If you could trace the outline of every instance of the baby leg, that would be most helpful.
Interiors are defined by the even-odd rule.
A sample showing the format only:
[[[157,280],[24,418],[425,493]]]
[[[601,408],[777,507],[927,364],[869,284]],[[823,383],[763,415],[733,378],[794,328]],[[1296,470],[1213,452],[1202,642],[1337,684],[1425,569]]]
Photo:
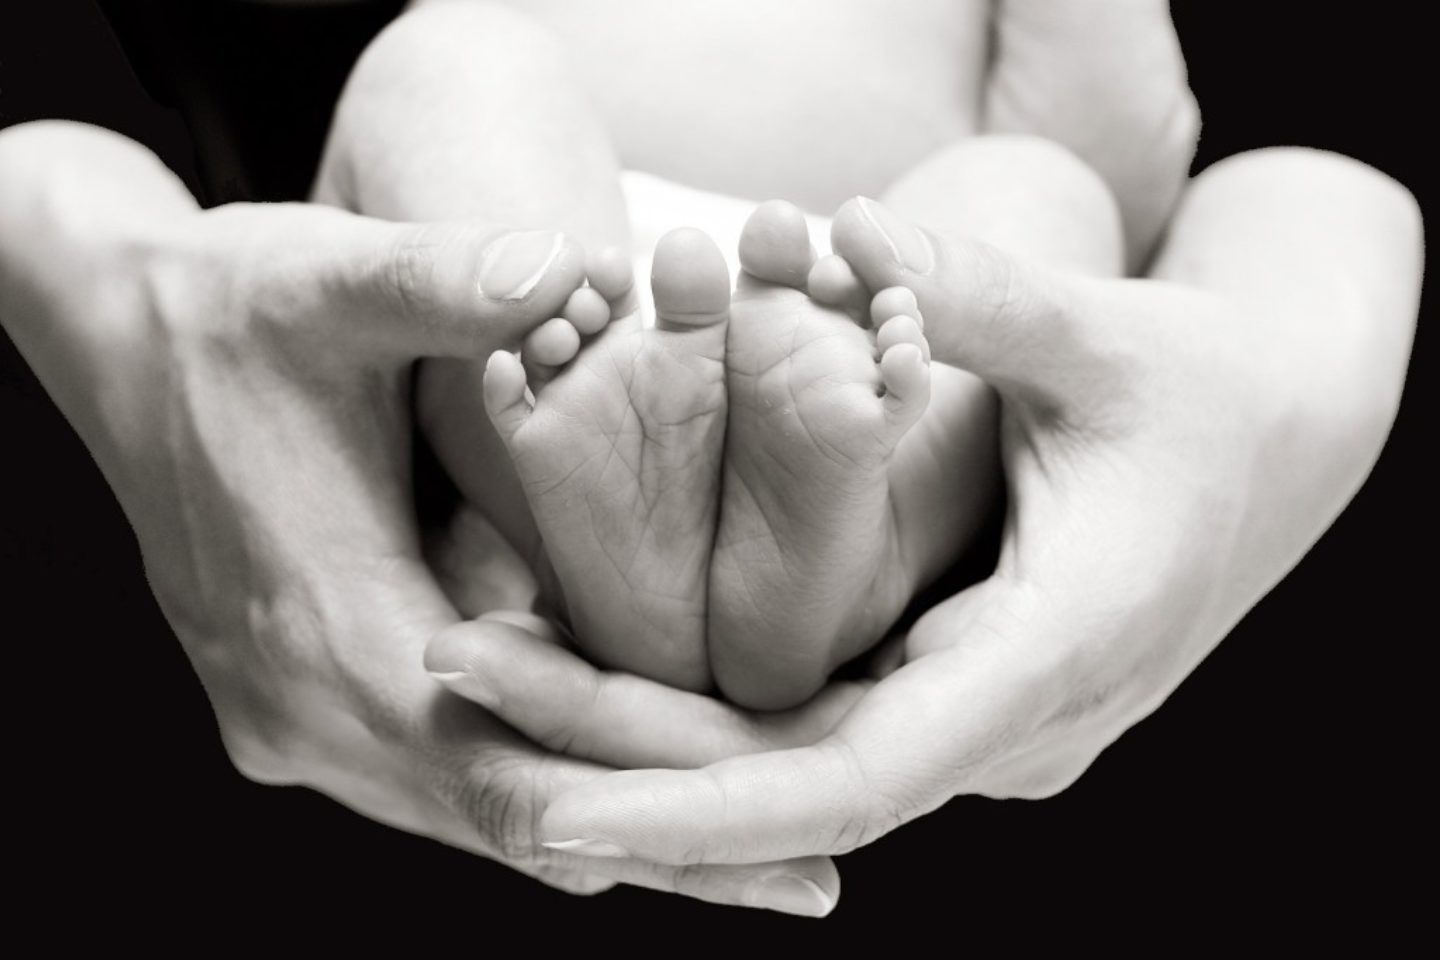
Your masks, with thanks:
[[[545,29],[498,3],[428,4],[403,15],[374,41],[356,65],[338,107],[315,192],[316,199],[386,218],[423,221],[469,219],[504,223],[535,231],[515,241],[543,248],[559,229],[579,238],[592,251],[628,245],[628,231],[616,157],[601,124],[570,72],[565,49]],[[478,506],[533,564],[543,567],[539,538],[511,462],[482,407],[483,363],[432,359],[419,366],[418,405],[421,424],[440,459],[468,502]],[[569,339],[597,332],[613,311],[628,312],[629,272],[625,258],[612,256],[591,267],[592,289],[577,290],[565,311],[571,322],[546,324],[525,345],[527,363],[566,352]],[[527,276],[494,276],[500,294],[524,300]]]

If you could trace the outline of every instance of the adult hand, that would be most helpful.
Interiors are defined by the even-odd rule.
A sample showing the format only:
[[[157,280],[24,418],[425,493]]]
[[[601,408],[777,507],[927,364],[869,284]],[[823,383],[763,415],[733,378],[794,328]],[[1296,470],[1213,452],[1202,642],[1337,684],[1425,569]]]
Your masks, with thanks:
[[[1418,208],[1402,188],[1351,161],[1305,151],[1267,151],[1226,161],[1200,177],[1178,216],[1154,281],[1077,280],[1044,273],[978,244],[924,234],[877,209],[850,204],[836,218],[834,244],[873,289],[903,283],[918,293],[935,354],[982,374],[1003,394],[1003,455],[1011,499],[1002,554],[994,576],[925,613],[905,638],[899,667],[875,684],[840,684],[789,714],[755,715],[630,676],[601,673],[544,638],[492,620],[447,629],[427,649],[427,662],[458,693],[485,702],[529,736],[567,752],[631,766],[673,767],[612,773],[565,792],[544,812],[539,836],[572,852],[680,863],[735,863],[854,849],[961,793],[1043,798],[1073,782],[1107,744],[1158,706],[1247,610],[1292,567],[1359,487],[1378,453],[1397,407],[1413,330],[1421,267]]]
[[[838,889],[832,864],[820,857],[758,867],[677,869],[622,858],[603,865],[537,846],[532,828],[551,798],[604,772],[604,766],[547,754],[472,705],[446,694],[420,667],[425,640],[459,618],[422,560],[411,504],[409,370],[417,356],[485,356],[557,310],[582,277],[582,250],[561,235],[514,234],[497,227],[396,225],[303,205],[234,205],[203,213],[153,157],[116,135],[71,124],[43,123],[0,133],[0,316],[18,347],[92,452],[134,526],[154,593],[206,686],[227,749],[240,771],[259,781],[310,785],[374,819],[488,856],[568,890],[589,893],[622,881],[714,900],[813,914],[827,912]],[[491,558],[483,576],[467,578],[466,606],[525,605],[535,590],[523,568]]]

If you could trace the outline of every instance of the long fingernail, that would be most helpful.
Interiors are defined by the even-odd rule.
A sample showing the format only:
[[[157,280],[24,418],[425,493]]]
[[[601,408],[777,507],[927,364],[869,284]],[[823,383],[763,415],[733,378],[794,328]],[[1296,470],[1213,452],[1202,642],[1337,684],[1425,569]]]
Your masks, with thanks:
[[[829,914],[834,907],[834,900],[817,884],[808,878],[792,875],[781,875],[756,881],[747,892],[745,899],[747,905],[800,916],[823,917]]]
[[[543,842],[542,846],[553,850],[585,856],[601,858],[622,858],[630,856],[629,852],[615,844],[605,841],[581,838],[559,841]]]
[[[856,200],[862,213],[886,241],[895,260],[914,273],[927,274],[934,266],[934,252],[928,239],[918,228],[906,223],[881,204],[868,198],[861,197]]]
[[[496,692],[480,678],[468,670],[459,671],[429,671],[432,678],[457,694],[493,712],[499,709],[500,699]]]
[[[490,243],[482,254],[482,264],[478,284],[481,295],[490,300],[519,301],[529,295],[542,280],[563,248],[564,238],[562,234],[552,231],[526,231],[505,234]]]

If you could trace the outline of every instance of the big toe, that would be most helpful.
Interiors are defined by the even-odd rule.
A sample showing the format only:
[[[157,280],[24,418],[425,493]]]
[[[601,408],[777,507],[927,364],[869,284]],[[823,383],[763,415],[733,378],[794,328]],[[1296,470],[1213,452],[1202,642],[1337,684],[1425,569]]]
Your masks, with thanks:
[[[812,244],[804,213],[795,205],[779,200],[771,200],[762,204],[751,214],[742,231],[738,252],[742,267],[747,274],[761,280],[798,289],[805,289],[807,277],[816,261],[816,252]]]
[[[728,319],[731,297],[731,278],[724,256],[711,238],[703,232],[692,228],[680,228],[665,234],[657,244],[653,257],[651,282],[658,329],[678,330],[710,326]]]

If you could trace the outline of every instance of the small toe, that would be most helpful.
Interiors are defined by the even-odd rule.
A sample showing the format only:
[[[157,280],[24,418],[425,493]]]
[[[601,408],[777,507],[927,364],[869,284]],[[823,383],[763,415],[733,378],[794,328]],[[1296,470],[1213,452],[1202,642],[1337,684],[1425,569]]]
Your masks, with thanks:
[[[605,297],[596,289],[589,287],[582,287],[573,292],[562,311],[562,317],[569,322],[581,336],[591,336],[602,330],[611,318],[611,308]]]
[[[929,345],[916,318],[909,315],[901,314],[894,316],[880,324],[876,337],[877,352],[882,356],[893,347],[903,343],[914,345],[920,349],[924,361],[928,363],[931,359]]]
[[[728,319],[731,295],[731,278],[724,256],[711,238],[703,232],[692,228],[680,228],[667,233],[657,243],[652,263],[652,289],[656,312],[656,328],[663,330],[679,330],[712,326]]]
[[[803,290],[816,257],[804,213],[798,207],[784,201],[772,200],[762,204],[753,212],[743,228],[738,249],[741,266],[747,274],[761,280]]]
[[[924,326],[915,294],[907,287],[896,286],[886,288],[875,294],[870,303],[870,313],[872,322],[877,328],[891,318],[902,315],[915,318],[922,330]]]
[[[822,304],[849,312],[863,318],[866,290],[848,263],[839,255],[829,254],[818,259],[810,270],[806,283],[807,289],[812,299]]]
[[[518,357],[508,351],[497,351],[490,356],[485,369],[483,380],[483,397],[486,410],[502,437],[508,440],[529,415],[531,406],[526,394],[526,374]]]
[[[911,342],[900,342],[883,352],[880,363],[882,380],[885,386],[884,406],[888,417],[903,430],[917,422],[927,406],[930,392],[930,368],[920,347]]]
[[[630,258],[619,247],[609,246],[587,254],[586,269],[589,284],[610,305],[612,318],[627,315],[637,307],[634,271]]]
[[[546,321],[529,334],[523,343],[522,354],[526,363],[554,367],[568,363],[578,352],[580,345],[580,334],[570,321],[561,316]]]

